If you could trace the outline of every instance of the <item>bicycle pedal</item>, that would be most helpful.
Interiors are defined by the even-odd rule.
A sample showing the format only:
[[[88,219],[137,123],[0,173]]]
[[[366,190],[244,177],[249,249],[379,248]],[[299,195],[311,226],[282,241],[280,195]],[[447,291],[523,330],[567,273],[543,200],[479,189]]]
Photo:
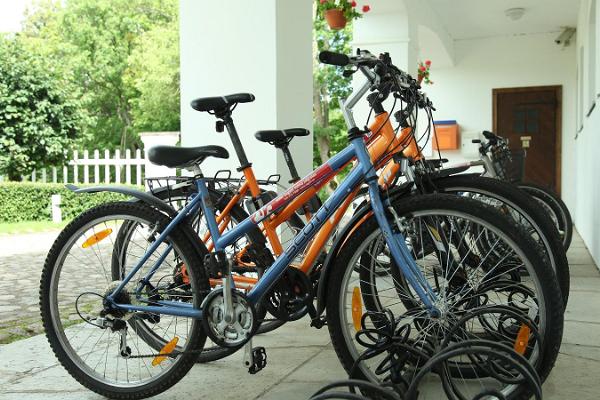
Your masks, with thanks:
[[[267,364],[267,357],[266,350],[263,346],[259,346],[252,349],[252,357],[253,361],[252,365],[248,369],[248,373],[255,374],[262,370]]]

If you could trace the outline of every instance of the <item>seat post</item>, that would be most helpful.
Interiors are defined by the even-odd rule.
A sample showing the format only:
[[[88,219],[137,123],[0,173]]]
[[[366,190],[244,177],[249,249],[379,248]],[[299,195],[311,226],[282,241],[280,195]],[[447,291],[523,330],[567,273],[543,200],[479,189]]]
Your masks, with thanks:
[[[235,151],[240,163],[240,168],[239,166],[238,171],[242,171],[247,168],[253,165],[249,162],[244,149],[241,143],[230,112],[229,112],[221,117],[227,130],[233,145]]]
[[[290,151],[289,148],[287,141],[286,143],[276,146],[282,150],[284,157],[285,160],[290,172],[291,178],[292,179],[288,182],[290,183],[294,183],[301,179],[300,178],[298,173]]]

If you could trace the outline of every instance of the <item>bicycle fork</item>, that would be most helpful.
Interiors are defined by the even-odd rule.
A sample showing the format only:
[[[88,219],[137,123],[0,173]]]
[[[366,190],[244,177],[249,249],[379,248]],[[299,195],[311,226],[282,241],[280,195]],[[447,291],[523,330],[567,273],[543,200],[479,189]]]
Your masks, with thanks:
[[[375,172],[368,153],[362,141],[362,137],[352,140],[358,158],[364,169],[365,176],[365,180],[368,186],[372,209],[393,258],[400,271],[417,294],[429,313],[433,317],[438,317],[441,315],[437,305],[437,296],[427,281],[419,266],[415,262],[406,244],[405,237],[398,231],[393,229],[386,216],[386,211],[379,191],[378,178]],[[388,199],[386,200],[386,206],[391,209]]]

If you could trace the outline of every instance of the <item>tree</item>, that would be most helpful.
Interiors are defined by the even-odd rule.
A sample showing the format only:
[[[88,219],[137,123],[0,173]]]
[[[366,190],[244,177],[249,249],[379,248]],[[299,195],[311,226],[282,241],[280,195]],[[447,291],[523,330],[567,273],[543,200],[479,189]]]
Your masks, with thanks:
[[[112,148],[118,146],[123,149],[135,147],[138,143],[133,112],[134,98],[140,95],[140,90],[136,86],[136,79],[127,81],[126,75],[130,68],[129,62],[142,35],[155,28],[161,26],[174,31],[178,30],[177,14],[178,0],[71,0],[67,2],[46,0],[36,3],[25,24],[25,33],[33,43],[37,43],[40,52],[61,62],[64,71],[73,75],[73,79],[82,89],[85,107],[94,118],[94,124],[87,129],[83,144]]]
[[[33,169],[51,165],[58,165],[65,161],[69,149],[87,122],[86,114],[80,112],[81,105],[75,96],[77,92],[56,73],[56,66],[30,53],[20,42],[20,36],[14,37],[0,37],[0,171],[12,180],[20,180],[22,175],[30,173]]]
[[[159,26],[141,35],[129,59],[129,67],[125,79],[125,83],[135,89],[137,93],[130,101],[133,124],[136,131],[178,131],[180,127],[180,84],[179,61],[179,37],[178,30],[165,26]]]
[[[343,76],[341,69],[321,64],[317,61],[319,52],[326,50],[348,54],[351,52],[352,28],[350,23],[343,30],[330,30],[322,17],[316,14],[313,24],[314,39],[313,44],[313,130],[315,139],[316,155],[315,164],[321,164],[327,161],[333,153],[346,145],[345,125],[340,110],[340,100],[347,97],[351,92],[351,78]]]

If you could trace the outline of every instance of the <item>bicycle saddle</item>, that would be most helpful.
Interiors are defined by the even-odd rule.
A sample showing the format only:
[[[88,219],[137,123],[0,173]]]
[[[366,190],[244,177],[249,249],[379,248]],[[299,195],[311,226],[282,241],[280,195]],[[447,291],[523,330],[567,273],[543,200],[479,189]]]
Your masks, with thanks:
[[[290,128],[292,129],[276,130],[263,130],[255,132],[255,136],[259,141],[266,142],[272,144],[276,146],[283,144],[285,144],[295,136],[306,136],[310,134],[310,132],[308,129],[300,128]]]
[[[156,146],[151,148],[148,152],[148,158],[152,163],[173,168],[183,168],[202,163],[207,157],[213,157],[225,159],[229,158],[229,154],[227,150],[221,146],[209,145],[211,146],[189,147],[165,146]]]
[[[448,162],[448,159],[444,158],[440,159],[438,158],[434,158],[436,159],[428,159],[424,160],[425,163],[432,167],[436,168],[440,168],[444,165],[443,164]]]
[[[191,103],[192,108],[198,111],[203,112],[221,110],[225,108],[233,105],[237,103],[246,103],[251,102],[255,100],[255,95],[248,93],[238,93],[224,96],[212,97],[207,97],[194,99]]]

